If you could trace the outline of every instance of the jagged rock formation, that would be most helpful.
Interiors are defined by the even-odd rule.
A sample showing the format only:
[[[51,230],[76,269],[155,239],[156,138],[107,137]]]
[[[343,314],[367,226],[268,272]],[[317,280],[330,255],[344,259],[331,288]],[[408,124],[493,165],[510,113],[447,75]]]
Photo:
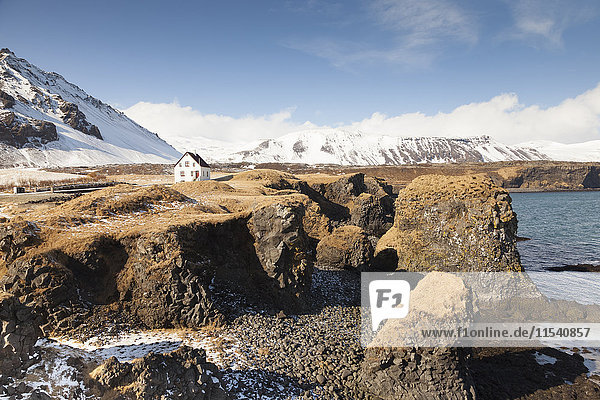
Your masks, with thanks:
[[[29,143],[36,142],[44,144],[58,139],[56,127],[53,123],[16,115],[14,112],[0,111],[0,142],[18,148],[20,148]]]
[[[370,266],[373,257],[374,249],[365,231],[357,226],[348,225],[337,228],[329,235],[324,237],[319,243],[317,247],[317,263],[324,266],[345,269],[367,270]]]
[[[332,180],[320,181],[316,179],[309,183],[311,187],[303,192],[316,201],[327,216],[334,220],[358,226],[364,229],[371,235],[380,236],[390,228],[393,222],[394,204],[394,196],[391,186],[381,179],[366,176],[362,173],[354,173]],[[316,194],[310,192],[311,188]]]
[[[102,136],[97,126],[90,123],[86,120],[85,114],[81,112],[76,104],[62,100],[59,95],[59,108],[63,115],[63,121],[73,128],[81,132],[95,137],[102,140]]]
[[[112,357],[92,372],[90,376],[101,384],[104,392],[103,399],[113,398],[118,393],[120,399],[131,399],[158,400],[166,398],[175,398],[185,400],[225,400],[229,398],[220,381],[221,375],[217,367],[206,360],[206,354],[204,350],[183,346],[170,354],[149,354],[142,358],[129,363],[120,363],[116,357]]]
[[[16,296],[9,293],[0,291],[0,321],[1,325],[0,336],[0,375],[9,376],[19,375],[22,369],[28,367],[31,363],[34,345],[41,334],[38,324],[38,318],[33,314],[31,309],[21,304]]]
[[[286,292],[282,304],[288,303],[292,298],[297,309],[306,304],[306,296],[310,288],[312,269],[312,262],[307,250],[309,249],[309,240],[303,229],[302,223],[304,211],[304,207],[298,203],[285,204],[276,203],[255,209],[248,221],[249,230],[253,237],[257,255],[264,270],[270,278],[277,281],[279,287]],[[276,291],[279,298],[281,293]]]
[[[495,185],[491,179],[483,175],[452,177],[436,175],[420,176],[400,192],[396,204],[396,214],[393,227],[385,234],[377,244],[376,255],[389,257],[390,251],[397,259],[397,268],[413,271],[441,270],[446,271],[520,271],[522,267],[516,245],[517,219],[511,205],[511,199],[507,191]]]

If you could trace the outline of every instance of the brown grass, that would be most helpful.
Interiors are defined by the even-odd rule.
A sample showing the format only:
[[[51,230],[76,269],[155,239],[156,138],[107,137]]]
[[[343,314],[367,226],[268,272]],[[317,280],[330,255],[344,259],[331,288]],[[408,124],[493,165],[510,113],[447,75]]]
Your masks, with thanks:
[[[292,189],[299,180],[294,175],[284,172],[273,170],[257,169],[236,174],[230,181],[252,181],[260,183],[262,186],[273,189],[279,190],[288,189]]]

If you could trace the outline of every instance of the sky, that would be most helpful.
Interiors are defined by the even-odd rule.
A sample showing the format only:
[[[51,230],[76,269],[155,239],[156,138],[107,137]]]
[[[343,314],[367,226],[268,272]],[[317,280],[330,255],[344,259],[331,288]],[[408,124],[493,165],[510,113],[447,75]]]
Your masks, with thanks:
[[[278,136],[304,128],[343,127],[375,134],[406,136],[466,136],[488,134],[508,144],[534,140],[550,140],[568,143],[600,139],[600,0],[461,0],[227,1],[60,1],[0,0],[0,47],[6,47],[44,70],[57,72],[92,95],[120,109],[141,124],[167,138],[198,137],[235,142]]]

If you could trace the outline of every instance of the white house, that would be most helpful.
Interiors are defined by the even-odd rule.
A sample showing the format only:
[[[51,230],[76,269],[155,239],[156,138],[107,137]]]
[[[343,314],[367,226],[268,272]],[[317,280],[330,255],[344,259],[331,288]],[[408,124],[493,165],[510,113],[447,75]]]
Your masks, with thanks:
[[[175,182],[193,181],[202,180],[210,180],[210,166],[197,154],[189,152],[186,152],[175,165],[174,170]]]

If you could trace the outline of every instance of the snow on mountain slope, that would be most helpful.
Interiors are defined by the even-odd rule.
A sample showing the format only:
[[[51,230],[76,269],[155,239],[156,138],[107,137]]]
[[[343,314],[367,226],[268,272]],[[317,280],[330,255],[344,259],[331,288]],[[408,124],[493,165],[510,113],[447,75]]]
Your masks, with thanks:
[[[595,140],[581,143],[565,144],[548,141],[533,141],[520,144],[516,146],[523,149],[526,151],[533,149],[535,149],[548,156],[549,159],[560,161],[575,161],[579,162],[600,161],[600,140]]]
[[[548,159],[545,155],[534,149],[526,149],[516,148],[502,144],[487,136],[466,138],[414,137],[407,138],[371,135],[340,129],[314,129],[287,134],[279,138],[266,140],[254,147],[231,154],[223,152],[221,157],[212,157],[214,161],[229,162],[247,162],[256,163],[277,162],[290,163],[360,165],[395,165],[431,162],[435,163],[450,162],[483,162],[517,160],[533,160]]]
[[[90,96],[77,86],[68,82],[59,74],[46,72],[15,55],[6,48],[0,51],[0,166],[24,165],[29,166],[58,166],[91,165],[114,163],[168,163],[177,159],[181,154],[155,134],[142,127],[114,108]],[[34,126],[44,121],[46,130],[43,134]],[[51,123],[56,127],[55,134],[51,128]]]

